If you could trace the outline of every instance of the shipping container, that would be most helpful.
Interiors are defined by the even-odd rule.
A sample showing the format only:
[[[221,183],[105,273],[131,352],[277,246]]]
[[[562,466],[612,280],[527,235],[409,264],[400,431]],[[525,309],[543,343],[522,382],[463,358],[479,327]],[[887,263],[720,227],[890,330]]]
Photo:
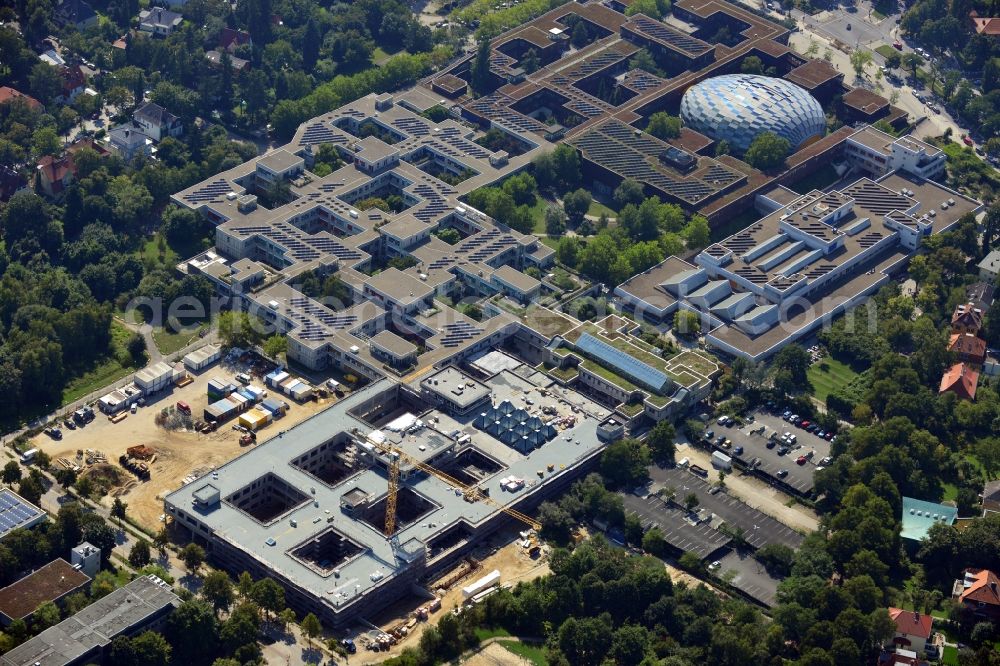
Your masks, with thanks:
[[[277,388],[284,382],[289,379],[290,376],[287,372],[277,369],[266,376],[265,381],[266,385],[272,388]]]
[[[725,471],[731,470],[732,465],[730,456],[724,454],[716,450],[712,455],[712,465],[717,469]]]
[[[264,409],[270,412],[273,418],[278,418],[284,415],[286,411],[284,404],[277,400],[272,398],[267,398],[260,403],[260,408]]]
[[[236,415],[239,411],[238,406],[232,401],[228,399],[223,399],[211,404],[205,408],[204,413],[205,420],[212,421],[220,423],[229,419]]]
[[[483,591],[495,586],[499,584],[501,577],[499,570],[494,570],[490,573],[469,585],[462,588],[463,598],[468,599]]]

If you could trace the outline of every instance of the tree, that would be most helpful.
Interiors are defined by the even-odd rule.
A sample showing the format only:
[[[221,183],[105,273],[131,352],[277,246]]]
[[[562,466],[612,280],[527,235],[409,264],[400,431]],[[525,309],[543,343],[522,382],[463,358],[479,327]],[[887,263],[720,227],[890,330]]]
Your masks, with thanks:
[[[140,334],[136,333],[130,336],[126,346],[126,350],[134,367],[141,367],[146,362],[146,343],[145,338]]]
[[[687,247],[692,250],[704,248],[711,242],[711,229],[707,219],[700,215],[694,215],[686,227],[684,231]]]
[[[777,543],[769,543],[757,550],[754,554],[754,558],[758,560],[765,568],[769,572],[773,575],[781,577],[788,576],[791,572],[794,559],[794,551],[786,545]]]
[[[673,324],[673,329],[676,334],[685,337],[696,337],[700,334],[701,328],[701,324],[700,317],[694,312],[684,309],[679,309],[674,313]]]
[[[20,465],[15,461],[9,461],[4,467],[2,473],[2,482],[10,486],[21,479],[22,475]]]
[[[128,555],[129,564],[134,568],[139,569],[149,564],[151,560],[151,554],[148,541],[139,538],[133,545]]]
[[[665,112],[657,112],[651,115],[645,131],[651,135],[663,140],[680,137],[681,121],[678,117],[669,115]]]
[[[592,198],[589,192],[581,188],[565,195],[563,199],[565,212],[570,219],[577,221],[581,221],[592,203]]]
[[[541,64],[539,57],[536,50],[533,48],[528,50],[520,62],[521,67],[525,70],[526,73],[530,74],[536,71],[540,68]]]
[[[119,497],[115,497],[110,512],[111,517],[118,519],[120,528],[123,527],[122,523],[126,515],[127,504]]]
[[[169,666],[172,649],[161,634],[153,631],[147,631],[131,640],[131,646],[136,658],[136,664],[146,666]]]
[[[787,378],[795,392],[801,392],[807,390],[809,385],[807,374],[811,361],[809,354],[800,344],[790,344],[781,349],[774,357],[771,364],[772,372],[776,374],[783,372],[787,373]]]
[[[216,651],[219,640],[219,624],[211,606],[205,601],[193,598],[184,601],[168,617],[165,635],[174,649],[174,663],[181,664],[189,663],[198,664],[205,663],[208,657]]]
[[[235,311],[228,311],[220,314],[218,327],[220,336],[227,347],[249,348],[257,344],[263,339],[265,326],[259,319],[243,312]]]
[[[667,543],[663,534],[659,528],[654,527],[645,533],[642,539],[642,549],[648,553],[658,556],[664,555],[667,551]]]
[[[313,640],[322,633],[322,627],[320,621],[314,614],[310,612],[303,619],[301,625],[302,630],[309,640],[311,645]]]
[[[850,55],[850,62],[858,78],[863,78],[866,69],[873,61],[873,57],[871,51],[860,49],[855,49]]]
[[[204,598],[212,604],[215,611],[228,611],[235,599],[235,594],[232,582],[227,574],[222,571],[212,571],[204,579],[201,593]]]
[[[904,66],[911,71],[912,75],[916,78],[917,70],[924,61],[920,55],[913,51],[902,54],[901,61]],[[852,59],[852,66],[853,64],[853,57]]]
[[[698,506],[700,502],[698,496],[693,492],[692,492],[685,496],[684,505],[688,511],[692,511]]]
[[[673,464],[675,453],[675,441],[676,433],[673,425],[669,420],[664,420],[657,423],[649,433],[646,442],[653,460],[660,462]]]
[[[251,596],[254,602],[264,611],[275,615],[285,608],[285,602],[284,589],[271,578],[262,578],[254,583]]]
[[[648,467],[650,463],[650,450],[644,443],[634,439],[622,439],[608,446],[601,457],[601,473],[610,485],[620,487],[637,485],[644,482],[648,479]]]
[[[550,236],[557,237],[562,236],[566,229],[566,214],[556,206],[549,206],[545,209],[545,223],[546,233]]]
[[[39,605],[32,616],[32,630],[39,632],[60,622],[60,610],[53,601],[47,601]]]
[[[590,41],[591,37],[585,21],[580,20],[576,22],[571,35],[571,44],[579,49],[587,45]]]
[[[756,137],[744,155],[746,162],[757,169],[766,170],[776,168],[783,164],[790,151],[791,146],[788,140],[771,132],[764,132]]]
[[[481,94],[488,92],[491,88],[492,84],[492,76],[490,69],[491,48],[489,39],[484,38],[480,40],[475,58],[472,63],[471,68],[470,84],[474,91]]]
[[[189,543],[179,552],[178,557],[185,565],[191,574],[196,575],[199,569],[205,560],[205,552],[202,547],[194,543]]]
[[[630,178],[625,178],[615,190],[613,194],[613,200],[620,210],[627,204],[640,205],[645,198],[643,185],[637,180]],[[649,126],[646,130],[649,131]]]
[[[756,56],[747,56],[741,63],[741,72],[745,74],[764,74],[764,65],[760,58]]]
[[[46,106],[51,106],[62,89],[62,80],[57,69],[53,66],[43,62],[37,62],[31,70],[28,79],[30,93]]]
[[[265,355],[273,359],[277,359],[281,356],[287,353],[288,343],[287,337],[280,334],[276,334],[266,339],[263,343],[262,348]]]

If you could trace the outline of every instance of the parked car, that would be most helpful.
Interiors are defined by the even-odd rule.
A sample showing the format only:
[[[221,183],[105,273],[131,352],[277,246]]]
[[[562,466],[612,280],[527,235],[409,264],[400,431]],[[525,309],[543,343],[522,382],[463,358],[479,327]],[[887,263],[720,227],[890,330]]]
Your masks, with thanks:
[[[778,447],[777,453],[779,456],[783,456],[787,454],[790,450],[789,447],[783,445],[779,449]]]
[[[806,456],[802,455],[803,456],[799,456],[796,460],[796,464],[802,466],[806,464],[807,460]]]
[[[893,42],[893,47],[896,49],[901,51],[903,49],[903,45],[900,41],[896,40],[898,41]]]
[[[779,478],[785,478],[788,474],[788,470],[784,469],[782,469],[777,472],[776,476]]]
[[[827,440],[832,442],[836,437],[834,433],[831,431],[832,432],[827,432],[824,438]]]
[[[963,144],[964,143],[968,146],[973,146],[974,144],[973,140],[967,135],[962,135]],[[931,108],[929,104],[929,108]]]
[[[806,420],[804,420],[800,423],[795,424],[798,425],[802,428],[807,430],[810,425],[810,421]]]
[[[832,461],[831,457],[827,456],[827,457],[822,458],[819,463],[821,466],[825,466],[829,465]]]
[[[737,446],[733,451],[734,455],[738,456],[742,456],[744,452],[744,448],[741,446]]]
[[[826,434],[826,432],[822,430],[820,430],[816,433],[817,435],[817,437],[824,438]]]
[[[776,442],[775,440],[771,440],[769,439],[766,443],[766,448],[771,449],[772,449],[776,446]]]

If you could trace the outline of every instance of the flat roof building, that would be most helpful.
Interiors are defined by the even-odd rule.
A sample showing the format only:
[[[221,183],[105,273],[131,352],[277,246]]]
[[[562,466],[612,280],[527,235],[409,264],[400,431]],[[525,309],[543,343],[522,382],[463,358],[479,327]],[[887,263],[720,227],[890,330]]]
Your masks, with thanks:
[[[8,586],[0,590],[0,621],[5,626],[16,620],[28,620],[39,606],[46,602],[58,602],[67,596],[81,589],[90,582],[91,578],[59,557]]]
[[[28,529],[46,520],[46,514],[36,506],[24,499],[8,488],[0,488],[0,539],[17,529]]]
[[[154,576],[140,576],[122,587],[99,599],[75,614],[0,656],[0,666],[74,666],[101,662],[104,651],[116,636],[133,636],[145,630],[161,629],[167,617],[181,602],[166,583]]]

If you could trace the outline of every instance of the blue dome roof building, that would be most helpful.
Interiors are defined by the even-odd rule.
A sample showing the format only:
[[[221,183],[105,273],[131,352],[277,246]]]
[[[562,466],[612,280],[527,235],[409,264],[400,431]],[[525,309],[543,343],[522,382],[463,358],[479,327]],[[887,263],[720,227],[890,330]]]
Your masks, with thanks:
[[[748,74],[733,74],[714,77],[694,85],[685,92],[680,105],[680,116],[687,126],[718,141],[725,140],[736,150],[745,151],[759,134],[769,131],[788,140],[794,150],[809,140],[823,135],[826,125],[825,114],[819,102],[804,89],[784,79]]]

